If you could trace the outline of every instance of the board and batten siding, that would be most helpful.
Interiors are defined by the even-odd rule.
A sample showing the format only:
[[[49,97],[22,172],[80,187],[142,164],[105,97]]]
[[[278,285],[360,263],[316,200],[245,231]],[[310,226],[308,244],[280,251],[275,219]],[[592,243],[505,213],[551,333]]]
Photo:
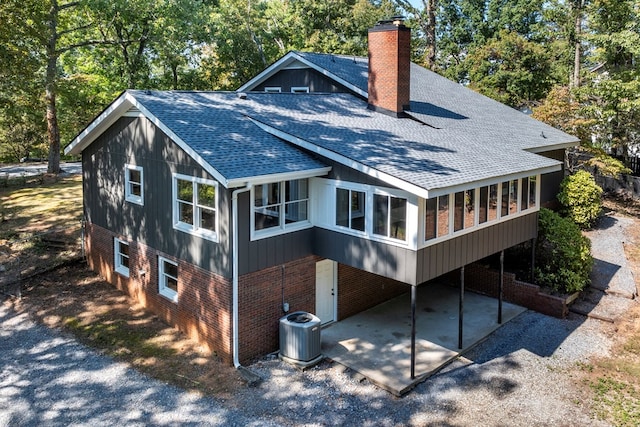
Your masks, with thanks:
[[[146,118],[140,117],[122,117],[82,152],[83,165],[84,205],[86,220],[120,235],[123,239],[140,242],[165,254],[188,262],[226,277],[231,277],[229,234],[230,200],[229,193],[222,185],[218,185],[219,242],[217,243],[173,229],[172,172],[213,180],[211,176],[176,144]],[[125,164],[133,164],[143,168],[144,180],[144,206],[125,201]]]
[[[417,255],[416,280],[418,284],[428,281],[449,272],[529,240],[537,237],[538,212],[527,215],[521,216],[487,227],[420,249]]]
[[[255,91],[264,92],[266,87],[280,87],[283,93],[291,92],[291,87],[308,87],[310,92],[333,93],[343,93],[347,92],[351,93],[347,89],[324,76],[316,70],[309,68],[301,68],[297,69],[285,69],[278,72],[253,89]]]

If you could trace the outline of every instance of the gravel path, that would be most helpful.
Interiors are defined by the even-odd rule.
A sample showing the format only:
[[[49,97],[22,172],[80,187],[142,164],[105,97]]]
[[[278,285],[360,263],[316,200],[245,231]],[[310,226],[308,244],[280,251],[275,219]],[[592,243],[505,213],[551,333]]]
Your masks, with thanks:
[[[457,361],[404,397],[396,398],[344,370],[340,365],[324,361],[314,369],[301,373],[271,357],[248,367],[265,379],[259,386],[244,389],[232,398],[222,399],[203,398],[150,379],[79,344],[74,340],[60,333],[35,324],[24,314],[16,314],[0,304],[0,426],[96,426],[180,425],[297,426],[349,425],[358,426],[442,425],[453,426],[479,425],[492,426],[570,425],[593,426],[606,425],[590,418],[574,393],[574,375],[578,362],[584,362],[592,354],[608,354],[611,324],[578,316],[563,321],[528,311],[498,330],[462,360]]]

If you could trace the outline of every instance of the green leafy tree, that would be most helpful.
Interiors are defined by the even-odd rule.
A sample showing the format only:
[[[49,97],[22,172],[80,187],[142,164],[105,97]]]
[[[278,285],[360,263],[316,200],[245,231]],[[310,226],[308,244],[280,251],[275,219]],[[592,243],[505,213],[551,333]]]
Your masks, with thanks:
[[[539,232],[536,247],[536,267],[535,271],[536,283],[542,286],[548,287],[557,292],[566,293],[571,293],[583,290],[590,281],[590,275],[593,265],[593,259],[590,252],[591,244],[588,238],[583,236],[578,226],[569,219],[565,218],[550,210],[542,208],[539,213]]]
[[[557,197],[562,206],[563,213],[581,228],[585,229],[591,227],[595,222],[600,214],[602,207],[602,203],[601,199],[603,191],[596,183],[592,175],[584,170],[580,170],[574,174],[568,176],[561,182],[560,191]]]
[[[513,107],[520,107],[534,101],[543,99],[554,83],[551,79],[551,61],[544,47],[528,40],[514,32],[501,31],[496,37],[490,40],[484,45],[473,50],[465,61],[470,81],[470,87],[490,97]]]

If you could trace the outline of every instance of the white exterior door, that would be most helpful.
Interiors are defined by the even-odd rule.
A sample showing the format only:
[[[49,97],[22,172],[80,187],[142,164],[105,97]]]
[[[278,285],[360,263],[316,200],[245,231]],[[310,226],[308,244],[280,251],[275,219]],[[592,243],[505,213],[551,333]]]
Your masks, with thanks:
[[[321,320],[321,324],[326,324],[336,320],[337,292],[337,263],[331,260],[323,260],[316,263],[316,314]]]

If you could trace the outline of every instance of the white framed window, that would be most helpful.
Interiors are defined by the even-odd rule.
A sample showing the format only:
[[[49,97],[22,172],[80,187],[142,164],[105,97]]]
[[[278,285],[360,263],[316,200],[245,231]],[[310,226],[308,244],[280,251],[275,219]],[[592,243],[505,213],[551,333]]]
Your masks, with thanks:
[[[139,166],[127,164],[125,167],[125,200],[132,203],[143,205],[144,203],[144,191],[143,168]]]
[[[129,243],[114,237],[114,270],[118,273],[124,276],[129,277],[130,258],[129,251]]]
[[[422,245],[428,245],[461,234],[491,225],[495,222],[499,222],[530,213],[539,208],[539,175],[500,182],[431,198],[424,200],[423,209],[422,224],[424,231],[424,238]]]
[[[297,230],[311,226],[309,215],[309,186],[308,179],[302,179],[255,185],[252,190],[252,233],[255,238],[267,237],[285,232]]]
[[[305,87],[299,86],[301,87],[291,87],[291,93],[309,93],[309,87],[307,86],[303,86]]]
[[[335,225],[341,227],[345,227],[354,230],[364,232],[366,229],[366,192],[338,187],[336,190],[336,218]]]
[[[281,91],[281,87],[265,87],[264,90],[265,92],[272,93],[280,93]]]
[[[218,184],[216,181],[203,179],[179,174],[173,174],[173,218],[174,228],[201,237],[218,242],[218,223],[219,219],[217,214],[218,198]]]
[[[160,256],[158,259],[158,293],[174,302],[178,303],[178,264],[170,260]]]
[[[407,214],[407,199],[383,194],[373,194],[373,234],[404,241],[407,237],[407,226],[406,222]]]

